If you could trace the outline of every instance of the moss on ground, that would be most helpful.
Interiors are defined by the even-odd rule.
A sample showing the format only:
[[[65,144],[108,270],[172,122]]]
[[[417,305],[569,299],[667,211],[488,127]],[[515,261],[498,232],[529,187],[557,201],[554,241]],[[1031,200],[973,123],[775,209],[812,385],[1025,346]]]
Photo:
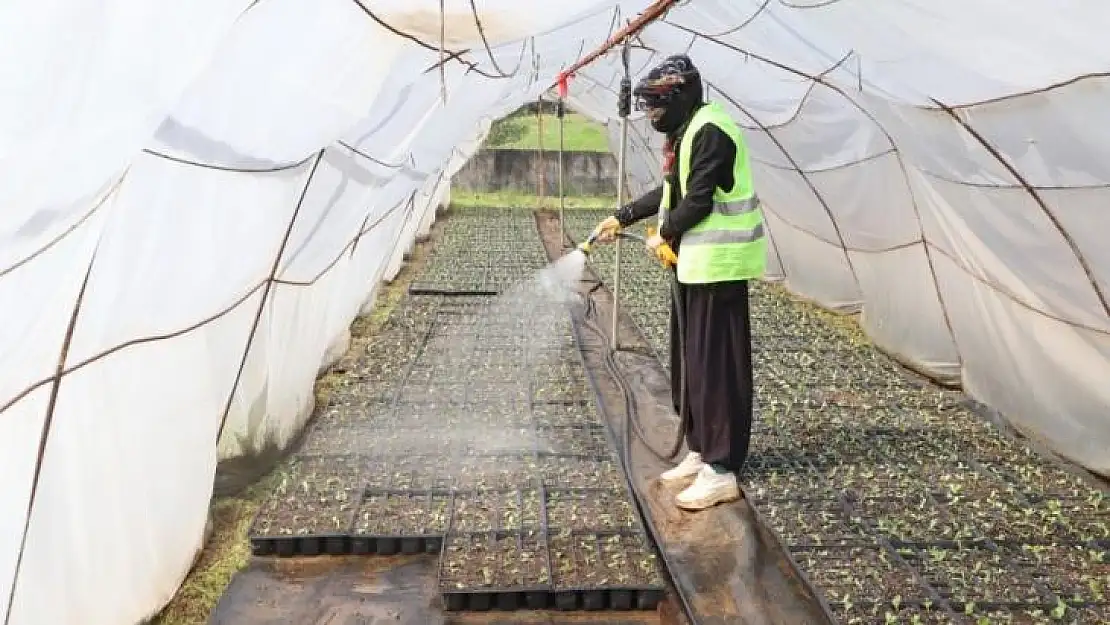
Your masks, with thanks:
[[[151,621],[151,625],[199,625],[207,622],[212,611],[235,573],[247,565],[251,552],[247,533],[254,514],[272,488],[273,472],[265,478],[250,487],[237,496],[217,498],[211,503],[210,514],[213,530],[198,561],[171,602]]]

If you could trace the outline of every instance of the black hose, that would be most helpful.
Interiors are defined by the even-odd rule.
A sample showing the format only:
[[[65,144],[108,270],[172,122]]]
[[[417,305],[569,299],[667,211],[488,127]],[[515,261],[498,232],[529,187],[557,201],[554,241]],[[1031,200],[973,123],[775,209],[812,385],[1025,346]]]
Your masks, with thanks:
[[[685,443],[685,433],[689,430],[690,418],[687,402],[687,373],[685,353],[685,335],[686,323],[684,302],[676,273],[671,271],[671,281],[672,298],[676,316],[678,339],[680,374],[679,425],[678,434],[668,452],[664,454],[655,449],[648,439],[639,420],[629,383],[617,365],[613,351],[606,349],[603,362],[608,372],[613,378],[625,397],[625,455],[630,454],[630,433],[634,433],[655,457],[665,462],[673,461],[678,455]],[[620,237],[644,242],[644,238],[636,234],[621,232]]]
[[[690,416],[687,401],[687,366],[685,349],[686,343],[686,311],[684,297],[678,281],[676,272],[672,271],[671,276],[672,296],[675,310],[679,352],[680,380],[679,414],[680,418],[679,433],[666,459],[673,460],[678,454],[682,448],[686,432],[690,429]]]

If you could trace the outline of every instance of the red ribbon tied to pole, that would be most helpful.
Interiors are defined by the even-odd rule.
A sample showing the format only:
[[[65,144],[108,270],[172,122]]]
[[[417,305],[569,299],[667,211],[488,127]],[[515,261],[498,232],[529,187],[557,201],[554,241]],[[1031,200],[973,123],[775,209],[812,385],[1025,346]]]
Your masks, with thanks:
[[[568,83],[570,75],[564,72],[559,72],[557,79],[558,94],[560,98],[565,99],[568,93]]]

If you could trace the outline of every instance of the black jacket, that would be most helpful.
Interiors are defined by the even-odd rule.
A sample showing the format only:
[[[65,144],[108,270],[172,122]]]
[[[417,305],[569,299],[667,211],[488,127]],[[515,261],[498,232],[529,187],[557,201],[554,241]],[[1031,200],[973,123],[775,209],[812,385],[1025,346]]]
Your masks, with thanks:
[[[678,240],[683,234],[711,213],[714,190],[719,187],[729,191],[734,185],[733,171],[736,157],[736,146],[730,137],[713,124],[706,124],[699,129],[691,142],[690,171],[687,194],[676,202],[680,193],[676,183],[679,159],[677,154],[673,168],[671,209],[658,234],[677,252]],[[643,219],[657,215],[663,189],[662,185],[620,208],[615,215],[623,227],[627,227]],[[677,146],[681,144],[685,126],[673,138],[673,145]]]

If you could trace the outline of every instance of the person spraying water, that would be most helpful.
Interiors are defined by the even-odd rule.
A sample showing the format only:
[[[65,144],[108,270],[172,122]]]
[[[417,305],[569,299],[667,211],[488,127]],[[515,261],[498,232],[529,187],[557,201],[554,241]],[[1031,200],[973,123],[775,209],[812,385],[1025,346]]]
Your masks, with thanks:
[[[626,235],[621,230],[652,215],[658,215],[658,231],[651,230],[643,240],[648,250],[674,270],[671,333],[672,397],[675,409],[684,416],[684,433],[689,452],[677,466],[661,474],[660,481],[671,484],[693,483],[676,495],[676,504],[686,510],[702,510],[740,497],[737,474],[747,457],[751,433],[754,392],[748,282],[765,274],[766,246],[759,200],[755,194],[745,142],[738,126],[720,104],[704,101],[701,75],[688,56],[681,54],[668,57],[637,84],[634,92],[637,108],[646,112],[653,128],[666,136],[662,184],[601,222],[574,256],[585,258],[592,246]]]

